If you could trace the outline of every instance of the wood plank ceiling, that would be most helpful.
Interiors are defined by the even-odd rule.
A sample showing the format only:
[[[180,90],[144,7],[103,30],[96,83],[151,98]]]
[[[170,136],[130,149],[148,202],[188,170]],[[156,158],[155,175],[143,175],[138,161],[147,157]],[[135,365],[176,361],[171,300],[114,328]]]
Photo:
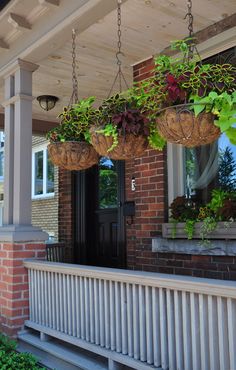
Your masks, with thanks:
[[[128,82],[132,82],[132,70],[131,65],[142,59],[158,53],[169,45],[170,40],[183,38],[187,33],[187,27],[185,17],[187,0],[129,0],[122,5],[122,48],[124,53],[123,62],[123,71]],[[77,46],[79,85],[79,94],[80,98],[94,95],[100,100],[106,96],[109,90],[116,72],[115,50],[117,41],[116,34],[116,11],[113,11],[79,35],[77,39]],[[48,112],[43,111],[35,100],[33,104],[34,117],[39,119],[56,120],[57,113],[68,103],[71,93],[71,40],[68,40],[62,48],[52,53],[45,59],[38,62],[40,66],[39,70],[35,72],[33,93],[36,97],[43,94],[56,95],[60,99],[55,108]],[[235,12],[235,0],[195,0],[193,3],[194,25],[195,32],[201,30],[212,24],[221,20]],[[1,88],[0,93],[0,102],[4,94]]]

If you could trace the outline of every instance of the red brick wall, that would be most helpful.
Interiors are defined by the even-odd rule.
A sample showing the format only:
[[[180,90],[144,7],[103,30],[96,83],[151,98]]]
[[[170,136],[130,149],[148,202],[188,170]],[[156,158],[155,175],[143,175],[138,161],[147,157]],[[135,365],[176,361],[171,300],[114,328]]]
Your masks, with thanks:
[[[74,227],[74,215],[73,192],[73,176],[72,172],[67,170],[59,169],[59,214],[58,216],[59,240],[63,242],[65,246],[66,250],[66,259],[68,262],[73,260],[73,247],[74,239],[73,241]]]
[[[167,199],[167,165],[166,150],[159,151],[148,149],[143,157],[130,161],[126,161],[126,196],[127,200],[134,200],[136,205],[136,213],[133,225],[127,225],[127,267],[131,269],[146,270],[151,269],[150,265],[153,255],[151,248],[152,237],[161,235],[161,224],[166,221]],[[143,80],[151,76],[153,65],[153,57],[140,63],[134,67],[133,77],[136,82]],[[136,183],[136,190],[131,192],[131,180],[134,176]]]
[[[29,302],[28,273],[23,264],[24,259],[29,258],[36,258],[45,259],[45,243],[36,243],[30,242],[28,243],[0,243],[0,332],[8,335],[12,337],[16,336],[17,332],[23,328],[25,320],[27,320],[29,316]]]
[[[224,256],[194,255],[171,253],[160,253],[156,252],[152,253],[150,251],[147,263],[142,265],[142,270],[164,273],[197,277],[218,279],[231,280],[236,280],[236,257],[232,256]]]

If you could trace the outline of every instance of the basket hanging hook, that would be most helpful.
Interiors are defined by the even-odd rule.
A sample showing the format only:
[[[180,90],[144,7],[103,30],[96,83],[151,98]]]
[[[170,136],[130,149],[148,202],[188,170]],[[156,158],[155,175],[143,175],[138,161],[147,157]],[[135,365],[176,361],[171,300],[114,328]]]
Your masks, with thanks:
[[[184,60],[186,60],[188,62],[193,59],[194,55],[194,52],[198,57],[200,62],[201,62],[201,58],[197,48],[196,45],[196,43],[194,39],[194,33],[193,26],[194,18],[192,12],[192,0],[187,0],[187,12],[184,18],[184,19],[188,19],[188,24],[189,38],[188,43],[189,41],[189,47],[184,58]]]
[[[121,20],[121,8],[122,0],[117,0],[117,51],[115,55],[116,57],[116,61],[118,68],[117,74],[116,74],[110,90],[108,96],[109,98],[115,85],[118,80],[119,86],[119,91],[121,94],[122,90],[122,81],[123,81],[126,88],[128,88],[128,84],[126,80],[122,71],[122,62],[121,57],[125,55],[124,54],[121,49],[122,47],[121,39],[122,35],[121,26],[122,21]]]

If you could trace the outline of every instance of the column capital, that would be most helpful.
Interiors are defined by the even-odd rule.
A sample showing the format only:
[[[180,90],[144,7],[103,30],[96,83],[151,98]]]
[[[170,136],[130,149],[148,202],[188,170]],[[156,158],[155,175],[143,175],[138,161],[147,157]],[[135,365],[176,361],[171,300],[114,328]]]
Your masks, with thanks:
[[[32,73],[38,69],[39,67],[38,65],[28,61],[18,58],[18,59],[9,65],[2,71],[1,70],[1,75],[4,79],[8,77],[10,76],[8,75],[13,75],[16,71],[21,70],[32,72]]]

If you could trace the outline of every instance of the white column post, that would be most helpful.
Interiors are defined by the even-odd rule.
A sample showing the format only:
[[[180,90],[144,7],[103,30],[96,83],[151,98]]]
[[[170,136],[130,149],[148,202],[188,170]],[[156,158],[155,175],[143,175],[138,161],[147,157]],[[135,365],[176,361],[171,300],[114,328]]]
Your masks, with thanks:
[[[9,225],[13,223],[13,192],[14,170],[14,117],[14,104],[10,104],[11,99],[14,95],[14,76],[11,75],[5,78],[5,100],[10,102],[5,107],[5,140],[4,155],[5,159],[4,172],[4,211],[3,224]]]
[[[5,199],[4,204],[4,224],[0,231],[0,241],[42,241],[47,239],[47,234],[36,228],[31,225],[31,178],[32,154],[32,74],[39,67],[32,63],[18,59],[12,66],[7,69],[5,80],[5,97],[6,101],[3,104],[5,108],[5,161],[4,194]]]
[[[25,65],[19,66],[18,70],[15,73],[15,95],[17,98],[15,102],[15,129],[14,152],[14,192],[13,197],[14,201],[13,218],[13,223],[16,225],[31,225],[31,177],[32,155],[32,78],[32,72],[38,68],[37,66],[32,64],[30,69],[25,69]]]

